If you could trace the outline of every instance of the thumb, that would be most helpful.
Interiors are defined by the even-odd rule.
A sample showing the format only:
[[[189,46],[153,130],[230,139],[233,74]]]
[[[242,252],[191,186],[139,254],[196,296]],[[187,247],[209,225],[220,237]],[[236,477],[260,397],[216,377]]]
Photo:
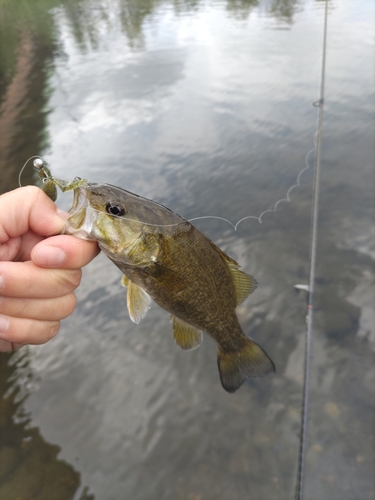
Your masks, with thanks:
[[[88,264],[100,251],[96,241],[87,241],[68,235],[58,235],[43,240],[34,247],[31,253],[31,258],[34,263],[40,267],[69,269],[78,269]]]

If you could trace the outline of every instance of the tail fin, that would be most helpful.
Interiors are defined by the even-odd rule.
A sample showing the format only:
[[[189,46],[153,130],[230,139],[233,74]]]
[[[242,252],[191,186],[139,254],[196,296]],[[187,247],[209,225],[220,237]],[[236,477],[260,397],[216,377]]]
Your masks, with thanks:
[[[221,382],[223,387],[227,392],[232,393],[236,391],[248,377],[257,377],[266,375],[275,371],[275,365],[263,349],[251,339],[247,339],[245,346],[238,351],[224,352],[219,349],[218,354],[218,366]]]

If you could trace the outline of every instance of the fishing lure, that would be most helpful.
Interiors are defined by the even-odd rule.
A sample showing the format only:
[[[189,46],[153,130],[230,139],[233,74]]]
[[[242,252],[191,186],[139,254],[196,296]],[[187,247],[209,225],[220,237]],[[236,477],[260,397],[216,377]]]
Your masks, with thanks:
[[[37,171],[38,175],[42,182],[42,189],[52,201],[56,201],[57,197],[57,187],[59,187],[62,192],[66,192],[75,189],[88,183],[88,180],[77,177],[72,181],[65,181],[54,177],[48,167],[46,162],[40,158],[36,158],[33,163]]]
[[[19,174],[19,186],[22,187],[21,178],[23,172],[28,162],[32,159],[34,159],[33,164],[42,185],[41,188],[50,199],[55,202],[57,198],[57,187],[63,192],[73,190],[84,185],[88,184],[88,180],[77,177],[72,181],[66,181],[54,177],[48,167],[48,163],[39,156],[33,156],[26,161]]]
[[[50,171],[48,167],[47,168],[47,163],[40,158],[36,158],[33,163],[37,171],[39,178],[42,183],[42,189],[47,195],[51,200],[55,202],[57,198],[57,191],[56,184],[53,179]]]

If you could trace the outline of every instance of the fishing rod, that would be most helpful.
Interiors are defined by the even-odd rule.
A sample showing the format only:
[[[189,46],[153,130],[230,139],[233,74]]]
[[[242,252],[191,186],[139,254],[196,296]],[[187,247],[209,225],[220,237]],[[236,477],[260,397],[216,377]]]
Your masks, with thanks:
[[[318,228],[318,216],[320,184],[321,154],[323,114],[324,100],[327,39],[328,9],[328,0],[325,0],[322,57],[320,93],[319,101],[313,104],[318,108],[316,140],[316,149],[313,188],[311,231],[310,263],[309,285],[296,285],[296,288],[307,290],[307,321],[305,348],[304,378],[299,450],[297,480],[296,487],[295,500],[302,500],[304,491],[305,463],[307,444],[308,416],[309,403],[310,373],[311,346],[313,323],[315,277]]]

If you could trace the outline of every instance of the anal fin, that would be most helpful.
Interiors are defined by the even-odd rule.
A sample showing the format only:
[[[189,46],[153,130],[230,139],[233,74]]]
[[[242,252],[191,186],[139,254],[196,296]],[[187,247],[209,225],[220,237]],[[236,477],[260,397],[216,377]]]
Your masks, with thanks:
[[[129,315],[133,322],[137,324],[141,321],[147,313],[150,307],[152,300],[148,293],[141,288],[130,280],[127,280],[127,284],[128,288],[127,293],[127,304]]]
[[[177,345],[181,348],[185,350],[191,350],[196,348],[202,343],[203,337],[202,332],[194,327],[188,323],[172,315],[171,314],[171,319],[173,326],[174,334],[174,338]]]

